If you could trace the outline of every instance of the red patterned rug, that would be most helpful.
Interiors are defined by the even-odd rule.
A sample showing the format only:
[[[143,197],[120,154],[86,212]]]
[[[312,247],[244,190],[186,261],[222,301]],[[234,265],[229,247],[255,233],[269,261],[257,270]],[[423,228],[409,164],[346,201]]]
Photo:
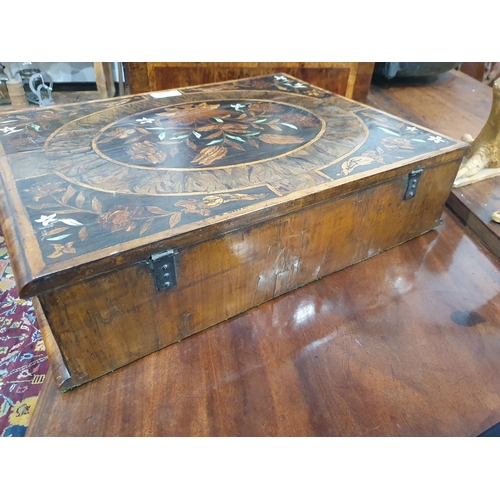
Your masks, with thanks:
[[[4,437],[13,436],[19,437],[25,435],[28,423],[36,404],[48,367],[48,360],[31,301],[20,299],[18,295],[2,231],[0,227],[0,436]]]

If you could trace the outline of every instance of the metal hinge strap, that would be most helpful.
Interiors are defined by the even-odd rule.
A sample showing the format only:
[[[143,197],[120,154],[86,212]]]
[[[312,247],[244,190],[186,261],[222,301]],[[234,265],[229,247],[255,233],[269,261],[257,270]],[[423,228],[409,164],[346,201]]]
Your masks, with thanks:
[[[405,192],[403,199],[406,200],[413,198],[416,194],[416,193],[421,175],[424,170],[423,168],[419,168],[414,170],[409,173],[408,178],[407,184]]]
[[[177,285],[176,266],[176,256],[178,252],[174,250],[169,250],[164,252],[153,254],[149,259],[149,266],[154,278],[155,287],[157,291],[166,290],[172,288]]]

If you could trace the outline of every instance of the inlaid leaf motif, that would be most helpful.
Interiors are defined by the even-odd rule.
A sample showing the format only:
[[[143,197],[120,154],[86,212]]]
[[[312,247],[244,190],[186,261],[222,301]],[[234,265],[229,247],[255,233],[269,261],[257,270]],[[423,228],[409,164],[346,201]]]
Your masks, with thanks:
[[[168,215],[172,213],[164,210],[162,208],[154,206],[147,206],[146,209],[151,213],[158,215]]]
[[[225,147],[217,145],[218,146],[213,146],[203,148],[200,152],[190,163],[199,163],[205,165],[209,165],[219,159],[223,157],[227,154],[227,150]]]
[[[56,236],[52,238],[47,238],[48,241],[58,241],[66,238],[70,236],[70,234],[63,234],[65,235]]]
[[[171,216],[169,222],[170,228],[172,228],[180,222],[182,215],[182,213],[181,212],[177,212]]]
[[[46,234],[49,236],[54,235],[60,233],[64,231],[68,228],[62,227],[58,228],[55,228],[48,231],[47,232]]]
[[[342,170],[345,176],[346,175],[352,172],[356,168],[360,166],[367,165],[374,163],[375,161],[374,159],[368,156],[354,156],[349,159],[342,164]]]
[[[269,123],[268,126],[274,130],[281,131],[283,130],[278,126],[274,124]]]
[[[198,128],[199,131],[202,132],[210,131],[218,129],[218,126],[215,124],[210,124],[206,125],[199,127]]]
[[[212,139],[216,138],[222,135],[222,130],[220,130],[214,133],[209,135],[210,136],[205,137],[205,140]]]
[[[74,219],[59,219],[60,221],[67,225],[74,226],[78,226],[82,225],[82,224]]]
[[[381,140],[381,144],[388,150],[395,150],[400,148],[409,150],[413,150],[413,146],[410,141],[410,140],[403,138],[386,137]]]
[[[259,147],[259,146],[258,142],[253,139],[249,138],[248,137],[247,142],[250,144],[254,147],[258,149]]]
[[[186,139],[186,143],[188,146],[189,147],[194,150],[197,150],[197,146],[188,139]]]
[[[102,205],[100,201],[96,198],[94,197],[92,201],[92,208],[96,213],[101,214],[102,212]]]
[[[361,156],[363,157],[367,157],[371,158],[377,162],[384,165],[385,161],[383,151],[381,148],[377,147],[377,150],[369,150],[364,152]]]
[[[179,146],[175,145],[171,148],[170,148],[169,152],[172,157],[176,157],[175,156],[179,151],[178,147]]]
[[[165,145],[177,145],[178,143],[177,141],[169,140],[164,140],[156,143],[156,144]]]
[[[226,136],[234,140],[238,140],[237,141],[245,143],[246,141],[240,137],[234,136],[229,134],[225,134],[228,135]]]
[[[227,144],[239,150],[245,151],[245,149],[240,145],[232,141],[228,140],[226,140],[226,144]]]
[[[132,136],[129,140],[128,138],[125,142],[124,140],[124,144],[126,144],[138,141],[140,138],[140,136],[136,135],[134,136]]]
[[[78,208],[82,208],[85,201],[85,198],[82,192],[80,191],[75,200],[75,203]]]
[[[147,231],[151,228],[154,222],[154,218],[149,218],[151,219],[148,219],[141,225],[139,233],[141,235]]]
[[[162,162],[168,157],[164,152],[157,148],[155,144],[149,141],[145,141],[142,143],[136,143],[126,150],[132,159],[143,159],[148,161],[156,165],[157,164]]]
[[[392,135],[399,137],[400,136],[399,134],[387,129],[388,128],[381,127],[379,126],[378,128],[384,131],[384,132],[389,134]]]
[[[88,234],[87,229],[84,227],[78,232],[78,236],[81,241],[84,241],[86,238],[87,240]]]
[[[48,258],[55,258],[60,257],[63,253],[72,254],[76,253],[76,249],[73,248],[74,241],[73,243],[72,241],[65,244],[66,245],[56,244],[51,244],[54,248],[54,252],[52,254],[48,255]]]
[[[286,135],[263,134],[258,137],[263,142],[269,144],[299,144],[303,142],[302,138]]]
[[[62,203],[66,204],[76,192],[76,191],[70,184],[67,189],[62,198]]]

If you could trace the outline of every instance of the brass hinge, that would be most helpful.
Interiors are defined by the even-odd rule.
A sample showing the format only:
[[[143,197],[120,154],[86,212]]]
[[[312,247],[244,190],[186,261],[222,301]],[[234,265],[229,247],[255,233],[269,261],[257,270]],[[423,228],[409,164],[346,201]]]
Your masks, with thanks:
[[[153,276],[156,290],[159,291],[170,289],[177,285],[176,268],[176,256],[179,252],[175,250],[170,250],[152,255],[149,259],[149,266]]]
[[[422,167],[418,169],[414,170],[409,173],[408,178],[407,184],[403,200],[407,200],[413,198],[416,194],[416,193],[421,175],[424,170]]]

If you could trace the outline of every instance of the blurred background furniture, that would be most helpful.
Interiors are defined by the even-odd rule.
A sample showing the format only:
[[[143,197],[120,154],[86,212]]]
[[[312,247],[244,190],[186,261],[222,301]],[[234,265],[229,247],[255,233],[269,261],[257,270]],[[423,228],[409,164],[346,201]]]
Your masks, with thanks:
[[[388,79],[399,78],[418,78],[431,77],[459,67],[461,63],[455,62],[376,62],[374,69],[374,74]]]
[[[365,103],[373,72],[374,63],[340,62],[232,62],[129,62],[124,64],[125,75],[131,94],[177,88],[257,76],[274,73],[283,72],[317,86],[338,94]]]
[[[94,68],[96,80],[96,84],[99,94],[102,99],[114,97],[116,92],[112,69],[111,62],[94,62]]]
[[[475,79],[488,85],[492,85],[496,78],[500,77],[500,62],[463,62],[460,67],[460,71],[470,76]]]

